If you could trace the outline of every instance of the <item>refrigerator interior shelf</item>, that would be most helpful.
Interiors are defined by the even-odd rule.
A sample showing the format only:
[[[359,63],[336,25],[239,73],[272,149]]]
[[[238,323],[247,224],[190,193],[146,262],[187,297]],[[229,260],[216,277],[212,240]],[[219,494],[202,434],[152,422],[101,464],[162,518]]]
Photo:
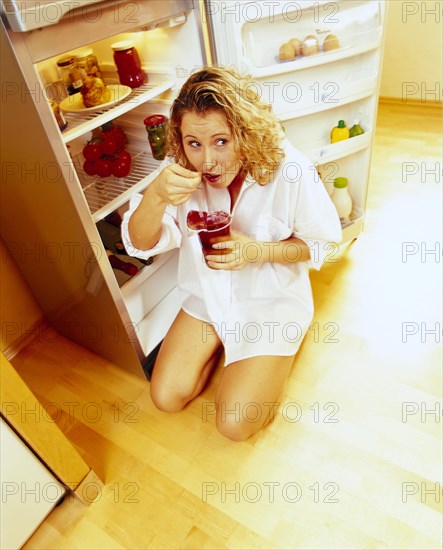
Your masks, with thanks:
[[[175,83],[171,80],[159,83],[151,84],[147,84],[133,90],[128,97],[116,105],[111,106],[102,110],[89,113],[65,113],[65,117],[68,123],[67,129],[62,132],[63,143],[66,143],[102,125],[148,101],[160,95],[167,90],[172,88]]]
[[[291,72],[295,72],[352,57],[371,51],[379,47],[381,41],[382,31],[380,28],[377,33],[377,37],[372,41],[353,46],[346,46],[339,49],[327,52],[320,52],[315,55],[301,57],[291,61],[280,61],[273,55],[273,63],[263,67],[258,67],[253,64],[245,57],[243,59],[248,71],[253,78],[261,78]]]
[[[136,154],[132,153],[131,173],[126,178],[117,178],[113,176],[101,179],[99,176],[88,176],[82,169],[83,157],[80,152],[73,160],[79,178],[82,183],[83,191],[91,212],[94,222],[96,223],[128,201],[132,194],[144,190],[147,185],[146,177],[153,172],[160,166],[161,162],[156,160],[146,151],[140,151]]]
[[[372,140],[372,131],[365,131],[365,133],[336,143],[314,147],[306,151],[306,155],[315,163],[322,164],[350,155],[364,149],[370,145]]]

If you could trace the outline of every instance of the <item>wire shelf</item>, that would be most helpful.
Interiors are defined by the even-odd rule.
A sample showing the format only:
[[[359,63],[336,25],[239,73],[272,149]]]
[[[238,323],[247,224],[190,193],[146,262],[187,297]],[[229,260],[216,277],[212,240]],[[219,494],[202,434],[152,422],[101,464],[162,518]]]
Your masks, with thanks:
[[[98,176],[90,176],[85,173],[83,169],[83,155],[80,153],[74,157],[73,162],[91,213],[95,222],[99,221],[128,201],[131,195],[144,189],[147,185],[146,177],[153,173],[160,166],[161,162],[156,160],[146,151],[131,152],[132,156],[131,171],[127,177],[123,178],[117,178],[113,176],[102,178]]]
[[[68,123],[67,127],[62,133],[63,142],[67,143],[76,138],[81,136],[87,132],[92,130],[150,100],[160,95],[167,90],[174,86],[174,81],[165,81],[160,83],[147,84],[133,90],[128,97],[116,104],[103,109],[91,112],[78,112],[80,113],[65,112],[64,115]]]

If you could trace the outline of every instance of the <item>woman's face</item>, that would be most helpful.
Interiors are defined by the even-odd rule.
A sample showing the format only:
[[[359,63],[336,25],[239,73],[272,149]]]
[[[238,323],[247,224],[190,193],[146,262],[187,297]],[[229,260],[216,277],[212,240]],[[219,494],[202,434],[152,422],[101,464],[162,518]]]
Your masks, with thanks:
[[[225,116],[221,111],[213,110],[203,116],[190,112],[184,114],[181,125],[181,130],[184,150],[187,158],[197,172],[201,173],[203,181],[215,188],[227,188],[240,170],[241,164],[239,153],[235,146],[233,137]]]

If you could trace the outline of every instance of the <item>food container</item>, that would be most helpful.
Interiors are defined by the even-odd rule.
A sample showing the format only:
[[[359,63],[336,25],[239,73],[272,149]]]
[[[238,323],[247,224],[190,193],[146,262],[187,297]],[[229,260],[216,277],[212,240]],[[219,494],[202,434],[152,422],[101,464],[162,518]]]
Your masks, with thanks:
[[[213,211],[209,212],[190,210],[187,216],[187,226],[192,231],[197,231],[206,265],[212,269],[207,263],[206,256],[211,254],[222,255],[229,254],[232,250],[227,248],[217,249],[213,249],[212,245],[216,243],[226,241],[230,239],[230,228],[232,221],[232,216],[224,211]]]
[[[144,119],[144,123],[148,134],[148,138],[153,156],[157,160],[162,160],[165,158],[167,150],[166,136],[167,124],[168,120],[166,116],[159,114],[151,115]]]
[[[67,122],[59,106],[53,99],[49,100],[52,110],[52,111],[57,122],[60,130],[63,131],[67,126]]]
[[[139,56],[133,41],[121,41],[110,45],[113,50],[114,61],[116,65],[121,85],[126,85],[132,88],[136,88],[146,83],[147,81],[147,74],[142,69]]]
[[[76,66],[76,56],[66,56],[57,60],[57,64],[58,70],[67,90],[69,95],[72,95],[80,91],[83,84],[83,80],[81,74],[79,70]]]
[[[97,58],[94,54],[92,48],[88,48],[78,53],[75,61],[77,68],[81,71],[83,81],[87,76],[102,78],[102,72],[101,72]]]

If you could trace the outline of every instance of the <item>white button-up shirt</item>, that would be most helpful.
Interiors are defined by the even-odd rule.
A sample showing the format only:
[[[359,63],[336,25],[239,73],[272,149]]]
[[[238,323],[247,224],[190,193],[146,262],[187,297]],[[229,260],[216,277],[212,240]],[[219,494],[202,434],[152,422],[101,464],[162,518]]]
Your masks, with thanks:
[[[259,248],[252,245],[246,248],[245,253],[250,262],[241,270],[214,270],[206,266],[197,234],[187,229],[187,215],[190,210],[223,210],[231,213],[231,199],[227,189],[216,189],[204,184],[194,192],[187,202],[177,207],[168,205],[163,218],[161,238],[154,248],[144,251],[136,249],[131,244],[128,231],[128,220],[143,199],[141,194],[133,194],[122,224],[122,239],[128,254],[144,259],[179,247],[178,287],[183,301],[182,307],[188,314],[212,324],[225,348],[225,365],[248,357],[264,355],[292,355],[296,353],[311,323],[314,313],[312,292],[309,277],[309,267],[319,269],[331,251],[331,243],[341,242],[341,227],[338,215],[330,198],[312,163],[286,140],[284,144],[285,157],[271,182],[263,186],[248,176],[244,182],[232,213],[232,228],[258,241],[265,241],[271,248],[273,243],[296,235],[310,246],[311,258],[308,262],[282,264],[260,261]],[[297,248],[288,244],[288,257],[293,257]]]

